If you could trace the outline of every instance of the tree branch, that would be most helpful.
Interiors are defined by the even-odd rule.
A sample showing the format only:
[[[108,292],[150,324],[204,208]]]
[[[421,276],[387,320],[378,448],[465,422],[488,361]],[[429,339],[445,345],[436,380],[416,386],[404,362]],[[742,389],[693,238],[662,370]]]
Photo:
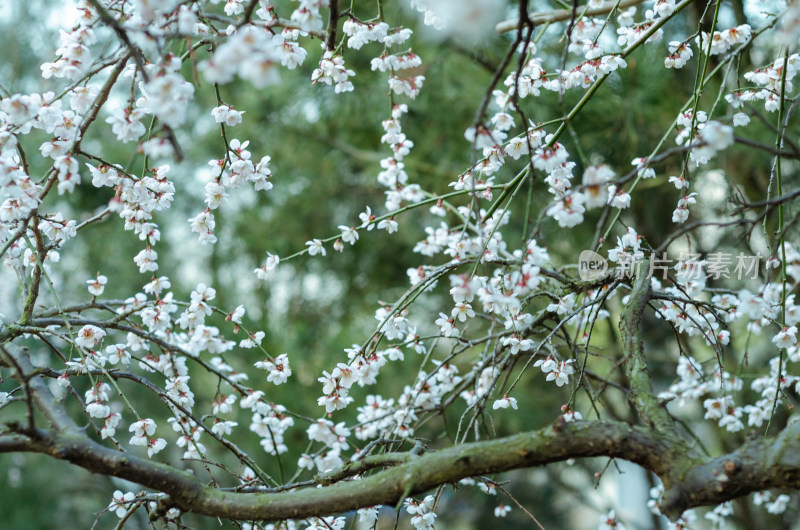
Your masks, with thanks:
[[[0,453],[15,452],[31,451],[30,439],[25,436],[16,434],[4,434],[0,433]]]
[[[31,393],[27,398],[31,400],[36,407],[47,419],[56,430],[68,432],[79,432],[80,430],[75,422],[66,412],[52,393],[43,378],[37,375],[31,376],[35,369],[26,350],[22,349],[14,352],[12,348],[4,347],[3,351],[11,358],[20,371],[18,375]]]
[[[623,350],[626,360],[624,364],[631,388],[630,399],[640,418],[658,432],[665,434],[672,433],[673,442],[682,443],[677,435],[672,420],[667,411],[661,404],[653,392],[639,331],[641,320],[651,295],[650,277],[649,273],[650,259],[645,259],[638,263],[638,268],[629,299],[621,318],[619,327],[623,340]]]
[[[117,19],[113,17],[107,9],[97,0],[88,0],[89,4],[95,9],[99,18],[106,24],[112,28],[119,38],[128,49],[134,60],[145,82],[149,81],[149,76],[145,68],[145,60],[142,55],[141,50],[134,45],[130,40],[126,31]]]
[[[712,505],[767,488],[800,488],[800,422],[792,425],[777,437],[751,440],[729,455],[703,461],[692,458],[682,447],[676,448],[668,438],[647,428],[608,422],[565,422],[561,420],[549,427],[504,438],[461,445],[416,456],[395,455],[384,463],[399,462],[397,466],[359,480],[340,482],[329,487],[304,489],[281,493],[265,493],[224,491],[204,485],[191,474],[160,463],[110,449],[84,436],[38,429],[0,436],[0,450],[22,450],[43,453],[95,472],[122,478],[165,493],[170,497],[165,502],[184,511],[224,518],[266,520],[297,519],[335,514],[375,505],[395,505],[405,497],[423,493],[444,484],[454,483],[463,478],[497,473],[513,469],[538,466],[571,458],[603,456],[626,459],[654,472],[669,485],[661,509],[673,519],[690,507]],[[680,469],[687,469],[680,481],[676,475]]]
[[[675,520],[684,510],[697,506],[712,506],[753,492],[776,488],[797,489],[800,485],[800,422],[794,422],[773,438],[763,438],[756,434],[738,449],[726,455],[711,459],[701,465],[691,468],[681,481],[673,482],[671,486],[666,488],[660,506],[662,513]]]
[[[428,491],[440,485],[456,482],[462,478],[496,473],[512,469],[542,465],[575,457],[610,456],[628,459],[661,474],[667,473],[673,463],[663,457],[668,453],[662,441],[644,430],[623,424],[600,422],[568,423],[561,421],[551,427],[499,439],[456,446],[410,458],[407,462],[360,480],[341,482],[331,486],[283,493],[241,493],[221,490],[206,486],[190,474],[167,465],[110,449],[81,435],[65,434],[39,429],[19,433],[30,437],[23,450],[43,453],[79,466],[93,472],[119,477],[165,493],[170,497],[168,503],[184,511],[225,518],[265,520],[296,519],[342,513],[362,507],[378,505],[395,505],[405,497]]]
[[[530,18],[534,25],[546,24],[568,20],[572,17],[572,9],[563,9],[544,12],[531,15]],[[605,15],[615,9],[625,8],[642,3],[645,0],[623,0],[619,2],[612,0],[596,8],[590,8],[580,13],[585,16]],[[497,24],[495,27],[496,32],[502,34],[518,29],[519,19],[508,19]]]

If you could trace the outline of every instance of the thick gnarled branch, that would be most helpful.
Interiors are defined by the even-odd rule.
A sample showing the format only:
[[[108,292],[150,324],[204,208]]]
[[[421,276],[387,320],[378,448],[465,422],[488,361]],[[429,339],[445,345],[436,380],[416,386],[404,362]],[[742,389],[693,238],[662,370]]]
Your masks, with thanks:
[[[660,510],[669,517],[676,518],[685,510],[697,506],[711,506],[755,492],[776,488],[797,489],[800,485],[800,422],[794,422],[775,437],[763,438],[756,433],[738,449],[729,454],[708,460],[704,464],[693,467],[679,481],[675,481],[666,489],[661,501]]]
[[[572,458],[604,456],[629,460],[655,473],[669,484],[663,499],[662,512],[674,519],[690,507],[715,504],[767,488],[800,488],[800,423],[795,423],[775,438],[751,440],[729,455],[702,461],[677,448],[665,437],[645,427],[634,427],[620,423],[559,421],[553,426],[504,438],[466,444],[407,458],[396,458],[399,465],[359,480],[340,482],[328,487],[303,489],[278,493],[243,493],[221,490],[204,485],[191,474],[160,463],[110,449],[82,435],[59,433],[40,429],[14,434],[0,435],[0,451],[21,450],[44,453],[94,472],[124,478],[165,493],[170,497],[165,502],[184,511],[211,516],[250,520],[296,519],[335,514],[375,505],[395,505],[406,496],[423,493],[441,485],[454,483],[464,478],[547,464]]]
[[[575,457],[610,456],[629,459],[659,474],[667,473],[673,463],[665,457],[669,452],[663,441],[641,429],[622,424],[603,422],[586,422],[568,423],[560,421],[553,426],[504,438],[462,445],[396,460],[405,462],[360,480],[340,482],[329,487],[304,489],[286,493],[243,493],[224,491],[206,486],[190,474],[167,465],[108,448],[82,435],[65,434],[39,429],[14,434],[13,450],[20,450],[21,439],[26,438],[25,450],[47,454],[94,472],[119,477],[165,493],[170,497],[168,502],[182,510],[212,516],[251,520],[296,519],[342,513],[362,507],[377,505],[395,505],[405,497],[425,492],[443,484],[454,483],[463,478],[496,473],[519,468],[538,466]],[[6,436],[0,435],[0,451],[4,446],[3,441]]]
[[[630,398],[635,409],[642,419],[658,432],[667,435],[671,435],[673,443],[680,443],[670,416],[653,392],[639,329],[648,302],[651,296],[650,275],[650,260],[646,259],[637,263],[635,268],[637,274],[632,286],[630,297],[621,318],[619,325],[623,343],[623,351],[626,358],[624,365],[631,389]]]

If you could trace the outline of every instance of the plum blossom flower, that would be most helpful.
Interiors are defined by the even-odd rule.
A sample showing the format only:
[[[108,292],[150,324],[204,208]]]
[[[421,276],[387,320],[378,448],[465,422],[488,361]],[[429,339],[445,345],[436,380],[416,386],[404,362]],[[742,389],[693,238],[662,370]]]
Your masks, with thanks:
[[[451,315],[454,319],[457,318],[461,322],[465,322],[467,318],[471,318],[475,316],[475,312],[470,304],[463,302],[456,305],[452,310]]]
[[[119,518],[123,518],[126,514],[130,506],[129,505],[134,501],[135,497],[134,492],[128,492],[124,493],[120,490],[116,490],[113,495],[113,499],[107,508],[109,511],[115,513]]]
[[[165,448],[167,444],[166,440],[162,438],[150,438],[147,443],[148,449],[147,448],[148,457],[151,457]]]
[[[503,504],[501,504],[494,508],[494,516],[499,518],[506,517],[507,514],[511,512],[511,507],[507,505]]]
[[[84,325],[79,331],[75,340],[75,344],[88,350],[93,349],[96,345],[102,341],[106,334],[104,330],[96,326],[90,325]]]
[[[600,525],[598,526],[598,530],[625,530],[626,527],[620,522],[616,518],[615,510],[612,509],[608,512],[600,517]]]
[[[99,401],[95,401],[86,405],[86,411],[89,416],[93,418],[105,418],[109,416],[110,412],[110,408],[106,405]]]
[[[478,482],[478,486],[485,494],[495,496],[497,495],[497,486],[493,483],[482,480],[482,481]]]
[[[145,112],[156,116],[170,127],[176,128],[183,124],[187,115],[188,104],[194,95],[194,86],[188,82],[177,72],[165,72],[152,77],[149,81],[140,83],[140,89],[143,95],[137,102],[137,106]]]
[[[779,514],[784,513],[786,509],[788,504],[791,499],[789,495],[781,494],[773,501],[766,504],[765,505],[767,512],[771,514]]]
[[[390,88],[395,94],[402,95],[404,94],[415,100],[422,87],[425,77],[420,75],[402,78],[395,76],[390,77],[388,82]]]
[[[406,500],[406,511],[412,515],[411,524],[417,530],[432,530],[437,515],[433,512],[433,508],[436,498],[432,495],[427,495],[421,502],[410,498]]]
[[[787,348],[793,346],[797,343],[797,326],[790,326],[784,328],[777,334],[773,337],[772,342],[774,342],[779,349]]]
[[[355,75],[354,71],[346,68],[344,64],[344,59],[339,55],[333,55],[332,51],[326,49],[319,64],[319,68],[315,69],[311,76],[312,84],[321,83],[329,85],[335,84],[335,93],[353,91],[354,87],[349,78]]]
[[[107,277],[103,275],[98,274],[95,280],[86,280],[89,292],[94,296],[98,296],[102,295],[105,286],[107,282]]]
[[[226,436],[232,434],[232,428],[237,426],[239,423],[232,421],[216,421],[211,428],[212,432],[213,432],[219,436]]]
[[[100,431],[101,439],[105,439],[114,436],[116,432],[116,428],[121,420],[121,413],[112,413],[105,418],[104,424]]]
[[[238,111],[229,105],[221,105],[212,109],[211,113],[217,123],[223,123],[231,127],[240,124],[242,121],[242,115],[246,111]]]
[[[619,209],[625,209],[630,206],[631,198],[630,194],[624,191],[619,189],[614,185],[610,185],[608,188],[608,194],[609,198],[608,203],[612,206]]]
[[[503,398],[496,400],[493,404],[493,411],[501,408],[505,409],[510,407],[515,410],[518,409],[517,401],[514,397],[510,397],[506,394]]]
[[[260,280],[265,280],[268,276],[271,271],[275,270],[280,262],[279,256],[271,253],[267,252],[267,258],[264,265],[262,267],[258,268],[253,271]]]
[[[686,65],[693,55],[693,51],[687,42],[682,43],[678,41],[671,41],[668,46],[670,54],[665,59],[665,67],[670,68],[679,69]]]
[[[739,127],[748,125],[750,121],[750,116],[742,112],[740,112],[733,115],[732,122],[734,127]]]
[[[573,359],[557,362],[552,357],[548,356],[545,360],[539,359],[534,363],[534,367],[541,367],[542,372],[547,374],[546,381],[555,381],[556,385],[560,387],[566,385],[569,381],[569,376],[574,374],[574,367],[570,364],[574,362]]]
[[[232,394],[221,394],[219,398],[213,401],[212,406],[212,413],[216,415],[230,413],[233,405],[236,401],[236,395]]]
[[[705,164],[719,152],[733,145],[734,141],[733,127],[721,123],[716,121],[709,121],[704,124],[700,130],[700,138],[706,144],[695,148],[691,153],[692,158],[697,165]]]
[[[154,434],[156,427],[156,423],[152,419],[146,418],[137,421],[130,425],[129,432],[134,433],[134,438],[142,438],[146,436],[151,436]],[[144,444],[131,442],[132,445],[142,445]]]
[[[276,385],[279,385],[287,381],[292,374],[292,371],[289,366],[288,355],[284,353],[274,359],[256,362],[254,366],[260,369],[266,369],[269,373],[267,379],[267,381]]]
[[[668,181],[674,185],[678,190],[687,189],[689,188],[689,181],[682,176],[670,176]]]
[[[359,49],[365,44],[369,42],[383,41],[387,36],[389,29],[389,25],[384,22],[363,24],[353,19],[347,19],[342,26],[342,32],[349,36],[347,46],[353,49]]]
[[[353,246],[359,238],[358,230],[354,227],[348,227],[345,225],[341,225],[337,228],[342,231],[341,234],[341,240]]]
[[[585,209],[584,205],[585,197],[582,193],[570,192],[559,199],[547,210],[546,214],[557,221],[559,226],[563,228],[571,228],[583,222]]]
[[[258,331],[251,334],[247,339],[243,339],[239,344],[239,347],[247,349],[255,348],[256,346],[261,344],[266,334],[262,331]]]
[[[362,222],[361,228],[366,228],[369,232],[375,227],[374,221],[376,217],[372,212],[370,207],[367,205],[365,212],[359,213],[359,218]]]
[[[530,350],[533,346],[533,342],[529,339],[521,339],[515,334],[510,335],[512,336],[504,337],[501,342],[505,346],[509,346],[509,351],[512,355],[516,355],[520,350],[525,351]]]
[[[505,148],[506,154],[515,160],[517,160],[522,156],[529,153],[528,143],[524,137],[515,137],[510,140]]]
[[[146,115],[142,109],[134,109],[117,107],[113,112],[111,116],[106,119],[106,123],[112,124],[112,132],[117,135],[117,139],[124,143],[136,140],[146,132],[146,128],[139,120]]]
[[[140,273],[144,273],[150,271],[154,271],[158,269],[158,265],[156,261],[158,257],[157,252],[148,247],[139,252],[134,258],[135,263],[139,268]]]
[[[621,263],[622,264],[640,260],[645,256],[641,248],[641,238],[633,228],[629,227],[624,235],[617,238],[617,246],[608,252],[608,259],[613,262]]]
[[[390,234],[398,231],[398,222],[392,217],[390,218],[381,220],[377,225],[378,229],[382,229],[386,230]]]
[[[314,239],[304,243],[309,247],[308,250],[309,255],[313,256],[319,254],[323,256],[327,255],[326,254],[326,250],[319,239]]]
[[[603,207],[607,202],[608,198],[607,188],[603,185],[615,177],[615,173],[605,164],[600,166],[589,166],[584,172],[582,183],[585,189],[584,195],[586,200],[584,205],[588,209]]]
[[[245,314],[245,309],[243,305],[238,305],[234,311],[226,316],[226,320],[231,321],[237,324],[241,324],[242,319]]]
[[[458,330],[454,324],[454,320],[443,313],[439,313],[439,318],[435,322],[436,325],[440,327],[441,334],[445,337],[451,337],[458,338]]]

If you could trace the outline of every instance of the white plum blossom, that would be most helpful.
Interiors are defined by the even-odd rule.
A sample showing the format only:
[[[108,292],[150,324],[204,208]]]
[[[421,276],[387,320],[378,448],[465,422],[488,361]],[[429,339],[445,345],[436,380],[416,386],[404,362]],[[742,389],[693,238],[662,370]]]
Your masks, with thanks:
[[[788,348],[797,344],[797,326],[790,326],[784,328],[777,334],[773,337],[772,342],[780,349]]]
[[[313,72],[311,77],[312,83],[323,83],[327,85],[334,85],[335,93],[353,91],[354,87],[349,78],[355,75],[354,71],[346,68],[344,65],[344,59],[339,55],[334,55],[330,50],[326,50],[323,55],[318,68]]]
[[[750,117],[747,113],[740,112],[733,115],[732,119],[732,123],[734,127],[740,127],[747,126],[750,122]]]
[[[269,359],[255,363],[255,367],[269,371],[268,372],[267,381],[276,385],[279,385],[286,382],[292,374],[292,371],[289,366],[288,355],[284,353],[278,356],[273,360]]]
[[[135,494],[132,492],[127,492],[123,494],[123,492],[117,489],[114,493],[112,502],[108,505],[107,510],[116,514],[120,519],[124,517],[131,506],[135,498]]]
[[[134,109],[117,107],[113,112],[112,116],[106,119],[106,122],[112,125],[112,132],[117,135],[117,139],[125,143],[136,140],[146,132],[146,127],[139,121],[145,116],[145,112],[141,109]]]
[[[106,284],[108,280],[106,276],[98,274],[94,280],[86,280],[87,287],[90,293],[94,296],[100,296],[103,292]]]
[[[510,506],[503,504],[501,504],[494,508],[494,516],[499,518],[506,517],[511,510]]]
[[[306,244],[308,247],[308,251],[309,255],[313,256],[319,254],[325,257],[326,251],[322,243],[319,239],[312,239],[314,240],[307,241]]]
[[[626,526],[620,522],[617,518],[615,511],[613,509],[608,512],[600,517],[600,525],[598,526],[598,530],[626,530]]]
[[[211,113],[217,123],[223,123],[231,127],[240,124],[242,121],[242,115],[246,111],[238,111],[229,105],[221,105],[212,109]]]
[[[129,428],[129,432],[134,433],[129,443],[132,445],[147,445],[147,439],[155,434],[156,424],[152,419],[147,418],[139,420],[131,424]]]
[[[140,273],[145,273],[145,272],[158,270],[158,265],[156,261],[158,257],[157,252],[150,247],[148,247],[141,251],[134,257],[134,261],[139,268]]]
[[[506,394],[503,398],[499,399],[494,402],[492,407],[494,410],[502,408],[511,408],[516,410],[518,407],[516,399],[507,395]]]
[[[341,240],[353,246],[358,239],[359,235],[357,229],[353,227],[348,227],[344,225],[340,225],[338,228],[342,231],[341,236]]]
[[[267,258],[264,265],[262,267],[258,268],[253,271],[259,279],[263,280],[267,278],[270,272],[275,270],[280,262],[279,256],[267,252]]]
[[[407,513],[412,514],[411,524],[417,530],[432,530],[434,527],[434,522],[437,516],[433,511],[435,497],[432,495],[428,495],[421,501],[417,501],[412,498],[406,499],[405,504]]]
[[[75,340],[76,345],[91,350],[103,340],[106,334],[105,330],[93,325],[84,325],[77,333]]]
[[[170,127],[178,127],[185,121],[189,102],[194,98],[194,88],[192,84],[184,80],[182,76],[176,72],[166,71],[140,84],[140,89],[143,95],[137,102],[137,106],[148,114],[153,114]]]

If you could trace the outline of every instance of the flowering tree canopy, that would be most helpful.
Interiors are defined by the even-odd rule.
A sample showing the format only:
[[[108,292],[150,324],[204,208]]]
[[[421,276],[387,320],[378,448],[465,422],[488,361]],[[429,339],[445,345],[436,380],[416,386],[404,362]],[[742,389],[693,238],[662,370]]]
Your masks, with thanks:
[[[800,5],[790,2],[667,0],[350,2],[315,0],[82,0],[64,11],[68,21],[37,71],[36,89],[18,90],[14,79],[3,79],[0,106],[0,252],[3,262],[0,320],[0,453],[39,453],[115,480],[97,517],[120,523],[142,517],[178,525],[197,515],[228,520],[241,528],[343,528],[352,520],[369,529],[400,516],[421,530],[448,519],[459,496],[496,495],[494,515],[541,526],[549,517],[515,489],[523,468],[578,469],[588,490],[623,459],[639,467],[655,523],[675,528],[722,527],[738,518],[748,527],[797,521],[790,504],[800,488],[800,423],[793,411],[800,394],[797,291],[800,284],[798,94],[792,83],[800,67]],[[287,285],[285,271],[312,266],[317,283],[336,283],[325,272],[350,254],[372,314],[340,307],[338,332],[309,331],[324,336],[324,358],[274,340],[264,331],[275,297],[303,299]],[[332,164],[303,190],[298,175],[314,170],[324,149],[339,151],[362,165],[359,196],[342,165]],[[220,260],[248,268],[234,283],[261,286],[239,299],[219,286]],[[599,528],[624,528],[626,508],[600,498]],[[273,197],[301,196],[303,210],[265,217]],[[470,63],[469,75],[426,64],[425,50],[440,48],[439,61]],[[288,136],[303,123],[330,125],[324,135]],[[249,264],[243,250],[254,237],[262,260]],[[301,223],[306,237],[285,242],[280,233]],[[408,271],[373,284],[379,267]],[[288,329],[305,325],[302,310],[284,324]],[[262,109],[273,96],[283,101],[271,115]],[[124,259],[103,245],[122,240]],[[622,123],[647,103],[654,111]],[[225,256],[197,251],[224,245]],[[586,527],[586,509],[570,524]],[[335,214],[318,215],[328,202]],[[365,135],[350,142],[347,130]]]

